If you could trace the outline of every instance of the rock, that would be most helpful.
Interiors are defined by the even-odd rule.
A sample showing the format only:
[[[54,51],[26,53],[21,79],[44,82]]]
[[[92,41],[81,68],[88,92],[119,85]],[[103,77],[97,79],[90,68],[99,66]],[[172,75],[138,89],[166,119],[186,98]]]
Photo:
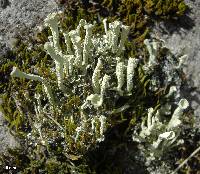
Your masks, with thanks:
[[[14,136],[11,135],[7,126],[3,124],[4,120],[2,112],[0,112],[0,153],[5,153],[8,148],[12,148],[19,147],[19,143],[17,141]]]
[[[5,43],[7,47],[10,48],[12,47],[12,41],[16,36],[18,34],[23,32],[24,37],[28,37],[28,35],[33,34],[36,29],[36,25],[37,26],[42,24],[44,19],[49,13],[57,11],[58,9],[57,3],[53,0],[36,0],[32,1],[26,0],[0,0],[0,42],[3,46]],[[1,55],[1,46],[0,48],[0,57]]]
[[[10,4],[9,0],[0,0],[0,8],[4,9],[8,6],[10,5]]]
[[[200,13],[200,0],[185,0],[186,4],[190,7],[190,12],[186,15],[182,17],[179,21],[175,22],[157,23],[152,32],[153,34],[166,42],[166,46],[171,49],[174,54],[178,56],[179,55],[187,54],[189,58],[187,64],[184,69],[184,71],[189,81],[189,88],[184,88],[183,93],[184,96],[189,99],[192,107],[195,111],[195,114],[200,122],[200,80],[199,76],[200,72],[200,58],[199,60],[200,52],[200,17],[199,19]],[[195,90],[191,90],[195,88]]]

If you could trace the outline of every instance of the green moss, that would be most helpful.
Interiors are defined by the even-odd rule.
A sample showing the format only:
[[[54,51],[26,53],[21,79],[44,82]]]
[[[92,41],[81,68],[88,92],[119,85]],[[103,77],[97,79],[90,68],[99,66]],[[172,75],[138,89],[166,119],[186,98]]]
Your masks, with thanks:
[[[146,0],[145,3],[144,9],[147,14],[151,15],[155,15],[163,19],[167,19],[176,17],[180,16],[184,14],[187,8],[187,5],[183,2],[185,1],[179,0]]]
[[[70,3],[66,4],[65,13],[61,16],[62,21],[61,23],[62,27],[68,31],[75,27],[78,23],[81,18],[85,19],[89,22],[97,21],[95,22],[99,25],[93,30],[98,33],[103,27],[102,22],[101,22],[103,18],[107,17],[109,22],[119,19],[118,20],[122,21],[126,25],[131,26],[129,39],[131,40],[133,45],[132,50],[136,54],[141,47],[143,47],[143,42],[145,38],[149,37],[148,33],[150,29],[149,28],[155,21],[166,20],[174,20],[185,14],[188,8],[184,1],[185,0],[123,0],[103,0],[105,1],[94,0],[93,3],[89,3],[85,7],[80,1],[70,0]]]

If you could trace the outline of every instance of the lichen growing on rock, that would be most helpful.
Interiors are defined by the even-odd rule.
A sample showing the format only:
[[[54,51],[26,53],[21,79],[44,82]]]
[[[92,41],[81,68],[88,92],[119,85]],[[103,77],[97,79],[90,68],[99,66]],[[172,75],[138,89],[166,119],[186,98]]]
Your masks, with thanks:
[[[99,144],[106,141],[110,130],[121,123],[125,123],[125,128],[124,135],[128,132],[133,138],[129,137],[129,141],[144,143],[147,149],[144,153],[147,161],[151,162],[161,157],[168,150],[171,145],[176,143],[179,133],[170,126],[175,124],[180,127],[182,120],[182,112],[174,110],[179,101],[186,101],[186,99],[181,99],[179,89],[182,82],[181,74],[182,70],[182,60],[175,57],[164,47],[162,42],[154,39],[150,40],[145,40],[146,52],[143,56],[131,57],[127,52],[127,47],[130,42],[127,38],[131,28],[119,21],[115,21],[110,23],[103,19],[103,30],[99,33],[94,32],[95,24],[90,24],[82,19],[76,27],[76,29],[69,31],[58,24],[58,18],[59,14],[54,13],[49,15],[45,21],[52,31],[46,30],[49,36],[44,39],[39,58],[41,62],[37,62],[26,72],[26,66],[19,68],[27,73],[25,73],[16,68],[14,68],[11,74],[12,76],[34,80],[39,80],[39,83],[28,81],[24,79],[19,80],[14,86],[20,89],[19,93],[13,89],[9,95],[15,99],[16,103],[10,112],[9,108],[5,108],[11,115],[13,110],[17,110],[17,118],[9,117],[7,119],[11,124],[11,128],[14,127],[27,142],[27,147],[32,150],[28,152],[28,148],[23,152],[31,156],[29,159],[26,159],[27,164],[19,168],[24,171],[55,172],[57,167],[63,159],[67,162],[58,170],[77,171],[80,166],[81,161],[86,165],[84,157],[88,150],[97,148]],[[24,81],[26,93],[17,85]],[[155,152],[152,159],[152,154],[152,147]],[[177,116],[171,113],[181,113]],[[88,166],[86,172],[90,173]],[[17,159],[19,164],[21,164],[20,159]],[[30,56],[28,50],[26,56]],[[74,167],[73,161],[78,168]],[[15,81],[18,78],[11,78]],[[13,66],[19,66],[14,63]],[[27,127],[24,131],[23,127]]]

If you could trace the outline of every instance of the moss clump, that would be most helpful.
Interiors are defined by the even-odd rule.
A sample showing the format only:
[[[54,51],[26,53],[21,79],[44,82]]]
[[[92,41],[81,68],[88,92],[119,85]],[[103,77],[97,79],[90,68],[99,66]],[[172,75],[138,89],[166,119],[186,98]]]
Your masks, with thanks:
[[[97,32],[101,31],[99,29],[103,28],[102,22],[103,18],[107,17],[109,22],[111,22],[117,19],[121,20],[126,25],[131,26],[130,31],[129,38],[132,42],[132,56],[137,56],[138,51],[143,47],[143,42],[145,38],[149,37],[148,33],[149,33],[150,29],[149,27],[156,21],[165,20],[163,21],[170,20],[176,20],[185,14],[188,8],[188,7],[183,0],[122,0],[106,0],[102,1],[94,0],[93,2],[83,3],[79,1],[70,0],[69,2],[65,4],[65,11],[62,16],[62,20],[61,24],[65,29],[70,30],[76,25],[77,25],[80,19],[85,19],[89,22],[96,21],[97,25],[94,30]]]
[[[183,0],[163,0],[147,0],[143,3],[145,4],[144,7],[145,12],[150,15],[154,15],[161,18],[166,19],[182,16],[185,12],[187,8],[187,6],[184,2]]]

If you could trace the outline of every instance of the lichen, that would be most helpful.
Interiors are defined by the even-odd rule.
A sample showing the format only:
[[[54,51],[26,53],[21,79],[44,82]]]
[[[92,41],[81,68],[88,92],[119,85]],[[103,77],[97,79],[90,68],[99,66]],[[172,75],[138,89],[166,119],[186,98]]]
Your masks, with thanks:
[[[1,71],[5,76],[5,83],[1,87],[2,91],[7,92],[3,97],[3,104],[1,109],[4,113],[12,132],[26,142],[26,147],[17,151],[10,151],[11,157],[8,161],[17,167],[23,173],[35,172],[52,173],[58,172],[63,173],[107,173],[123,173],[123,164],[115,162],[118,167],[113,167],[109,158],[110,151],[115,152],[125,148],[130,143],[135,144],[131,137],[141,130],[141,125],[148,117],[148,109],[153,107],[153,111],[162,113],[164,123],[169,122],[176,105],[180,99],[180,87],[182,83],[182,58],[178,59],[167,50],[162,42],[154,39],[147,40],[148,44],[143,44],[148,32],[147,24],[150,19],[145,17],[145,13],[165,19],[171,16],[180,16],[172,12],[170,8],[160,13],[153,1],[145,1],[146,6],[140,1],[108,1],[104,0],[101,8],[111,9],[111,16],[104,20],[102,10],[98,13],[93,11],[87,12],[93,7],[75,6],[71,5],[63,14],[55,14],[60,21],[57,32],[51,31],[48,27],[43,29],[41,33],[37,34],[35,40],[31,40],[32,45],[24,44],[19,41],[17,49],[13,56],[15,60],[9,61],[1,67]],[[47,80],[55,97],[55,103],[50,104],[42,84],[24,79],[11,78],[9,75],[14,65],[27,74],[36,74]],[[162,145],[162,153],[158,153],[153,160],[149,159],[150,151],[146,151],[144,157],[152,164],[170,150],[169,146],[163,146],[168,143],[159,142],[164,136],[171,140],[171,136],[165,136],[165,130],[157,128],[157,134],[149,137],[145,144],[145,148],[157,144]],[[46,42],[51,43],[52,48],[58,56],[66,61],[59,64],[53,61],[53,56],[49,51],[45,51],[44,46]],[[92,151],[98,150],[99,146],[109,151],[98,152],[92,156]],[[185,11],[184,3],[178,8],[182,9],[181,16]],[[137,43],[141,43],[143,48],[139,51]],[[105,161],[96,161],[95,157],[105,159]],[[172,106],[169,111],[162,106]],[[159,2],[160,6],[170,5]],[[144,151],[134,145],[134,149]],[[176,86],[177,91],[169,90]],[[116,10],[121,10],[118,17]],[[115,21],[116,17],[123,22]],[[81,18],[85,19],[78,25]],[[103,65],[98,68],[98,62]],[[5,155],[1,160],[5,161]],[[181,118],[179,123],[183,124]],[[128,13],[123,9],[128,9]],[[184,116],[187,117],[187,111]],[[157,43],[158,47],[154,48]],[[24,158],[20,159],[23,154]]]

